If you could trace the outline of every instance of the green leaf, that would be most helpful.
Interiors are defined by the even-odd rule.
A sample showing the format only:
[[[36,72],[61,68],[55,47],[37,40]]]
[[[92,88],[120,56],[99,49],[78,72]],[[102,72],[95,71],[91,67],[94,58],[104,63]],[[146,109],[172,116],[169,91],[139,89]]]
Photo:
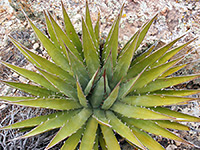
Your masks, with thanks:
[[[46,71],[56,75],[60,76],[61,79],[66,80],[66,81],[71,83],[71,84],[75,82],[74,78],[66,71],[61,68],[54,63],[53,63],[46,59],[35,54],[27,49],[22,45],[12,38],[10,37],[13,43],[23,54],[29,61],[38,67],[42,69],[45,69]]]
[[[151,69],[147,71],[144,71],[144,73],[142,73],[140,77],[136,82],[131,89],[131,91],[139,89],[145,86],[149,83],[154,80],[161,74],[175,64],[179,61],[181,60],[179,59],[172,61],[165,64],[163,64],[157,67]]]
[[[83,34],[82,36],[83,40],[81,41],[83,41],[83,45],[84,55],[86,62],[87,66],[90,76],[92,76],[100,66],[100,62],[97,51],[96,50],[95,44],[94,44],[91,36],[87,26],[84,21],[82,17],[82,30]]]
[[[176,122],[172,122],[167,120],[158,120],[154,122],[163,128],[166,128],[178,130],[184,130],[188,131],[191,129],[187,126]]]
[[[122,55],[118,58],[118,62],[115,68],[113,76],[113,81],[111,81],[115,84],[121,80],[121,78],[125,76],[126,75],[132,60],[134,53],[135,52],[138,39],[138,38],[140,34],[140,32],[137,32],[135,35],[135,37],[131,43],[130,44],[130,45]]]
[[[65,81],[54,75],[48,73],[38,68],[37,68],[44,77],[50,82],[58,89],[59,89],[59,93],[60,92],[72,98],[74,99],[72,100],[78,100],[77,95],[76,89],[71,85]]]
[[[36,98],[38,99],[27,100],[23,100],[15,102],[10,102],[10,103],[18,105],[34,107],[45,108],[59,110],[67,110],[81,108],[81,105],[76,101],[69,99],[52,98]]]
[[[103,100],[104,94],[104,80],[103,75],[98,82],[96,86],[93,90],[93,92],[90,98],[89,99],[90,103],[92,104],[93,108],[95,108],[99,107]]]
[[[139,35],[138,41],[137,42],[136,49],[138,49],[138,48],[142,42],[147,33],[153,22],[157,17],[158,15],[157,13],[153,18],[142,26],[141,31]]]
[[[147,52],[142,53],[141,55],[137,57],[131,62],[131,66],[135,65],[138,61],[139,62],[149,55],[150,55],[150,54],[156,46],[154,45],[156,44],[153,45],[149,48],[145,51]]]
[[[16,97],[4,96],[0,96],[0,100],[6,101],[10,102],[15,101],[28,100],[36,98],[34,97]]]
[[[80,140],[84,130],[83,129],[82,127],[81,129],[80,129],[75,133],[70,136],[65,142],[61,148],[61,150],[74,150],[77,146]]]
[[[150,150],[164,150],[164,148],[149,135],[146,133],[142,131],[141,131],[137,128],[130,126],[132,127],[130,127],[134,135],[137,137],[140,142]]]
[[[114,113],[110,111],[106,111],[106,115],[110,121],[110,125],[111,125],[113,130],[114,130],[123,137],[125,138],[133,144],[137,146],[142,149],[145,149],[143,145],[142,145],[131,131],[129,127],[124,124],[118,119]]]
[[[83,92],[80,84],[78,80],[77,79],[76,85],[77,83],[77,93],[80,104],[84,107],[88,107],[88,102],[86,98],[86,97]]]
[[[175,85],[185,82],[192,80],[199,77],[200,75],[198,74],[196,75],[183,76],[177,77],[173,77],[158,79],[154,81],[149,83],[149,84],[146,85],[148,86],[138,89],[137,89],[136,93],[141,93],[139,94],[143,93],[156,91],[162,89]]]
[[[100,38],[99,40],[100,36],[99,37],[100,29],[100,11],[98,14],[98,18],[94,29],[96,41],[97,41],[97,45],[99,46],[100,44]],[[97,48],[99,49],[98,46]]]
[[[48,149],[52,147],[61,141],[69,136],[70,136],[83,126],[90,116],[91,116],[92,112],[90,109],[83,108],[78,114],[73,117],[67,122],[66,122],[63,126],[54,137],[45,149],[47,150]],[[77,122],[78,120],[78,124]]]
[[[98,125],[98,122],[93,118],[91,116],[87,123],[85,130],[83,134],[82,140],[80,146],[80,150],[92,150],[93,148],[93,147],[95,140],[96,133]]]
[[[88,1],[86,0],[86,9],[85,16],[86,14],[85,19],[85,21],[88,28],[89,34],[90,34],[94,44],[97,50],[98,50],[98,44],[96,39],[95,32],[93,29],[92,23],[91,19],[88,5]]]
[[[109,109],[114,103],[117,99],[119,91],[120,82],[119,82],[110,94],[105,100],[103,103],[102,108],[103,109]]]
[[[65,27],[65,31],[70,40],[72,40],[73,44],[74,44],[78,51],[81,55],[83,58],[82,45],[82,44],[77,34],[76,33],[76,32],[73,25],[72,24],[68,15],[65,9],[62,0],[61,2],[62,6],[62,10],[63,14]]]
[[[181,50],[195,40],[197,39],[195,38],[192,40],[191,40],[184,44],[178,47],[174,48],[161,57],[158,61],[151,65],[151,67],[157,66],[162,64],[169,60],[171,58]]]
[[[86,86],[89,80],[89,76],[87,72],[86,68],[83,63],[79,60],[77,58],[74,54],[73,56],[73,53],[66,47],[67,54],[69,62],[70,62],[71,70],[73,71],[74,75],[76,75],[78,78],[83,89],[85,89]]]
[[[97,132],[96,136],[93,148],[93,150],[99,150],[99,132],[98,134]],[[98,132],[98,130],[96,131]]]
[[[30,19],[28,19],[29,22],[31,26],[35,32],[37,36],[43,45],[46,49],[48,53],[55,63],[62,68],[62,69],[67,71],[70,72],[69,64],[67,59],[62,53],[60,49],[61,48],[56,47],[40,30],[32,23]]]
[[[38,67],[40,67],[40,63],[39,65],[31,56],[28,55],[30,54],[27,54],[27,50],[28,52],[29,50],[17,41],[9,35],[8,36],[13,44],[17,47],[20,51],[30,62]]]
[[[153,110],[160,113],[165,114],[169,116],[173,116],[172,117],[176,118],[176,120],[180,122],[180,121],[185,122],[200,122],[200,118],[185,114],[171,110],[166,108],[158,107],[156,108],[152,108],[152,110]]]
[[[99,123],[100,124],[110,127],[111,127],[109,124],[109,122],[107,118],[106,119],[105,111],[101,109],[94,109],[93,112],[93,116],[92,117],[96,119]]]
[[[48,14],[49,16],[52,24],[54,28],[54,30],[56,34],[60,44],[62,46],[62,50],[63,54],[67,55],[66,53],[64,44],[68,47],[73,54],[81,61],[83,61],[83,58],[81,56],[73,43],[73,40],[72,42],[63,30],[62,30],[53,18],[49,12]]]
[[[184,36],[182,36],[178,38],[166,45],[162,47],[156,51],[152,53],[152,54],[142,60],[138,63],[137,63],[130,68],[126,77],[126,79],[129,79],[135,76],[141,72],[145,67],[151,65],[159,59],[170,47],[180,39]]]
[[[158,90],[160,91],[155,91],[149,94],[160,94],[164,95],[177,96],[186,96],[196,94],[200,92],[200,90]]]
[[[164,136],[162,137],[168,138],[182,142],[186,142],[184,140],[167,130],[163,128],[151,121],[147,120],[142,120],[130,118],[121,117],[121,119],[129,125],[131,125],[138,128],[148,132],[159,136]]]
[[[52,130],[58,128],[60,128],[62,126],[75,115],[80,111],[78,110],[74,110],[76,111],[68,111],[62,112],[62,114],[58,116],[57,114],[54,118],[49,119],[44,122],[41,122],[41,124],[29,132],[19,138],[25,138],[37,135],[47,131]]]
[[[160,76],[157,78],[163,78],[168,76],[172,74],[185,67],[187,64],[183,64],[185,65],[176,66],[171,68],[165,72]]]
[[[102,125],[99,127],[101,127],[102,133],[105,140],[106,145],[109,150],[121,150],[121,149],[115,136],[111,128],[110,128],[106,126]]]
[[[117,17],[111,28],[105,43],[104,47],[103,58],[105,59],[109,58],[108,57],[111,50],[112,59],[112,63],[114,67],[116,64],[118,53],[118,40],[119,26],[122,13],[124,7],[124,3],[121,8],[120,12]]]
[[[55,46],[59,48],[60,46],[60,45],[56,36],[55,31],[54,33],[54,28],[50,20],[45,11],[43,11],[45,16],[46,25],[48,30],[48,32],[50,36],[50,38],[55,45]]]
[[[144,70],[139,74],[135,77],[131,79],[127,82],[121,85],[120,89],[119,90],[118,99],[124,98],[127,94],[129,94],[137,80],[141,78],[140,77],[146,69],[148,67],[144,68]]]
[[[121,100],[121,102],[122,102],[136,106],[141,106],[148,107],[159,106],[172,105],[177,104],[183,102],[195,100],[195,98],[189,98],[173,96],[154,95],[143,95],[141,96],[128,96]]]
[[[98,80],[99,76],[98,77],[99,73],[99,68],[94,74],[88,83],[84,91],[85,95],[88,95],[90,92],[95,82]]]
[[[13,82],[4,81],[0,81],[1,82],[8,85],[21,90],[32,95],[42,97],[46,97],[58,95],[56,93],[52,91],[45,88],[43,88],[41,87],[28,84]]]
[[[20,122],[15,123],[8,126],[6,126],[2,128],[0,128],[1,129],[12,129],[23,128],[27,128],[36,126],[41,124],[41,123],[53,118],[56,118],[54,117],[62,115],[63,112],[66,112],[64,111],[62,112],[58,112],[48,115],[40,116],[25,120],[24,120]]]
[[[108,150],[106,146],[106,144],[102,134],[100,134],[99,141],[100,145],[102,150]]]
[[[127,117],[142,119],[153,120],[166,120],[173,119],[165,115],[163,115],[159,113],[157,113],[149,109],[133,106],[127,105],[123,103],[119,102],[115,102],[115,104],[111,107],[111,111],[112,110]]]
[[[35,72],[22,68],[12,65],[8,63],[4,62],[1,61],[1,63],[17,72],[18,73],[27,78],[30,80],[34,81],[34,82],[39,84],[44,87],[52,91],[58,92],[58,90],[50,83],[41,75]]]

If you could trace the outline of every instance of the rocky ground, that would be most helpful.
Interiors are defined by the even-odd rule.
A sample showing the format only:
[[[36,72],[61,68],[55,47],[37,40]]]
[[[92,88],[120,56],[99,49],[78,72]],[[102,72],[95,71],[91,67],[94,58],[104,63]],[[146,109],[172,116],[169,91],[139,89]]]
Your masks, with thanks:
[[[190,64],[175,75],[184,74],[200,73],[200,62],[199,58],[200,48],[200,0],[194,0],[127,0],[121,22],[119,47],[123,45],[135,31],[140,28],[142,24],[158,12],[159,14],[157,19],[151,28],[145,40],[143,45],[146,46],[145,43],[155,43],[156,41],[160,41],[161,45],[170,41],[186,33],[186,36],[178,42],[178,45],[196,37],[198,38],[193,43],[184,50],[189,52],[184,61]],[[38,41],[28,23],[25,19],[21,9],[22,7],[25,12],[44,33],[46,32],[42,10],[47,10],[54,14],[58,22],[62,23],[62,17],[60,1],[54,0],[0,0],[0,59],[19,66],[22,66],[31,70],[34,70],[33,66],[26,61],[22,55],[10,42],[8,38],[8,34],[12,36],[37,54],[47,57],[47,55],[42,45]],[[92,20],[95,22],[99,10],[101,13],[101,37],[106,37],[115,17],[118,13],[123,1],[124,0],[89,0]],[[47,133],[36,137],[18,141],[10,141],[10,139],[14,138],[20,134],[15,131],[12,130],[0,132],[0,149],[18,149],[22,150],[27,149],[32,149],[36,150],[43,149],[46,143],[49,139],[52,133]],[[0,104],[0,127],[7,124],[45,113],[49,113],[49,110],[34,109],[4,104]],[[66,8],[71,18],[77,32],[81,33],[81,17],[84,13],[85,9],[85,4],[84,0],[63,0]],[[200,124],[196,123],[188,123],[192,130],[188,132],[173,131],[177,134],[195,144],[200,146],[200,137],[199,132]],[[172,150],[197,149],[197,148],[159,137],[156,139],[168,150]],[[26,83],[29,81],[1,65],[0,70],[0,80],[17,80]],[[172,107],[174,109],[196,116],[200,116],[199,102],[191,102],[188,106]],[[0,95],[23,95],[25,94],[0,83]],[[199,80],[198,79],[182,85],[176,88],[200,89]],[[122,142],[122,149],[127,150],[133,149]],[[40,142],[42,138],[44,143]],[[196,97],[200,95],[192,95]]]

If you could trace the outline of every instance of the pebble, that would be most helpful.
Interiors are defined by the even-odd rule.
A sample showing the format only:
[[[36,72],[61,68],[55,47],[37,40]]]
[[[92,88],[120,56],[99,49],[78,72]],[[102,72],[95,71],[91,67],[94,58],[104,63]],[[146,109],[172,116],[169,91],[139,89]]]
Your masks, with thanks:
[[[12,75],[12,77],[18,77],[19,76],[15,71]]]
[[[34,51],[35,50],[39,48],[39,44],[37,43],[36,42],[33,46]]]
[[[19,77],[19,81],[23,83],[27,83],[29,81],[27,79],[21,76]]]
[[[166,150],[175,150],[177,147],[178,146],[172,145],[168,145],[166,148]]]

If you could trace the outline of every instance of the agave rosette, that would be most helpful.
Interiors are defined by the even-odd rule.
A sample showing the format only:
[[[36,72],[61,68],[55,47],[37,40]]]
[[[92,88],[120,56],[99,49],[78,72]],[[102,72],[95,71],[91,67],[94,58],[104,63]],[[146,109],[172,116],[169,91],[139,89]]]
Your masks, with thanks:
[[[15,97],[1,96],[0,99],[9,103],[19,105],[52,109],[57,111],[52,114],[40,116],[12,124],[1,129],[32,128],[29,132],[18,138],[25,138],[40,134],[44,132],[58,128],[60,129],[47,146],[46,149],[51,148],[61,141],[65,140],[61,150],[70,150],[76,148],[90,150],[98,150],[99,147],[110,150],[119,150],[120,146],[115,135],[118,134],[135,147],[141,149],[160,150],[164,148],[151,137],[148,133],[190,144],[167,129],[189,130],[189,128],[179,122],[200,122],[199,118],[171,110],[163,106],[179,104],[196,99],[185,96],[194,94],[200,92],[197,90],[166,90],[166,88],[175,85],[197,78],[199,75],[172,77],[168,76],[186,66],[185,65],[175,66],[183,57],[168,61],[177,53],[186,46],[191,43],[194,39],[178,47],[170,49],[182,36],[156,50],[154,45],[137,58],[133,59],[135,51],[138,49],[152,23],[156,19],[156,15],[139,29],[124,46],[120,52],[118,50],[118,36],[120,20],[124,4],[111,28],[103,48],[104,49],[100,49],[100,39],[99,31],[100,15],[98,15],[98,19],[93,29],[87,2],[86,3],[86,16],[82,20],[82,40],[79,39],[62,3],[62,5],[65,27],[63,31],[53,18],[50,13],[44,13],[50,39],[46,36],[28,19],[30,24],[51,58],[51,61],[37,55],[32,52],[11,37],[10,38],[13,43],[30,62],[34,65],[38,72],[35,72],[18,67],[5,62],[1,63],[39,85],[34,85],[15,82],[1,81],[8,85],[21,90],[32,95],[31,97]]]

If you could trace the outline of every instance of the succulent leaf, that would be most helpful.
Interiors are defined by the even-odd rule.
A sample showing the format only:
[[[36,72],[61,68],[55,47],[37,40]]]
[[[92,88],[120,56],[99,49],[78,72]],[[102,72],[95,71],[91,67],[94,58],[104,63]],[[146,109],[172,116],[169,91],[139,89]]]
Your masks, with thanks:
[[[75,133],[70,136],[65,142],[61,148],[61,150],[74,150],[77,146],[80,140],[84,130],[83,129],[82,127],[81,129],[80,129]]]
[[[163,115],[159,113],[158,113],[146,108],[143,108],[135,106],[128,105],[121,102],[117,102],[111,107],[111,111],[112,110],[127,117],[142,119],[153,120],[168,120],[173,119],[165,115]]]
[[[199,90],[161,90],[153,92],[155,94],[167,95],[174,96],[186,96],[195,94],[200,92]]]
[[[185,63],[184,65],[176,66],[169,69],[161,75],[157,78],[163,78],[168,76],[172,74],[185,67],[186,65]]]
[[[69,99],[52,98],[38,98],[36,99],[31,99],[33,100],[27,99],[29,100],[23,100],[23,99],[19,101],[11,101],[10,103],[18,105],[20,105],[34,107],[46,108],[58,110],[67,110],[81,108],[82,106],[76,101]],[[59,104],[62,103],[62,105]]]
[[[85,22],[87,26],[89,33],[91,36],[93,42],[97,50],[98,50],[98,45],[97,40],[95,35],[95,31],[93,29],[91,18],[88,5],[88,1],[86,0],[86,7],[85,18]]]
[[[41,75],[35,72],[22,68],[18,67],[14,65],[8,64],[10,63],[2,62],[1,60],[1,63],[15,71],[25,77],[35,82],[36,83],[37,83],[48,89],[53,91],[57,92],[59,91]]]
[[[37,68],[44,77],[53,85],[54,85],[54,87],[58,89],[61,93],[65,94],[65,95],[70,97],[74,99],[72,100],[78,100],[77,96],[77,92],[75,88],[71,85],[69,84],[65,81],[56,76],[46,72],[47,71],[42,70],[38,68]]]
[[[83,108],[80,112],[73,117],[67,122],[65,123],[55,136],[51,141],[47,147],[45,148],[47,149],[51,148],[53,146],[69,136],[70,136],[83,126],[90,116],[91,116],[92,112],[90,109]],[[78,123],[77,124],[77,119],[80,122]]]
[[[100,124],[104,125],[105,126],[112,127],[109,125],[109,121],[106,117],[106,116],[105,112],[101,109],[94,109],[93,115],[93,119],[94,117],[99,123]]]
[[[63,69],[69,72],[70,72],[69,63],[66,57],[67,56],[64,56],[61,49],[57,47],[42,33],[32,22],[28,17],[28,20],[31,26],[35,32],[37,36],[43,45],[46,49],[48,53],[51,57],[55,63]]]
[[[106,126],[101,125],[102,134],[103,134],[107,148],[110,150],[121,150],[121,149],[115,136],[111,128],[110,128]]]
[[[72,40],[73,43],[75,47],[78,51],[81,56],[83,57],[82,46],[81,42],[74,28],[74,26],[73,26],[67,13],[62,2],[61,0],[62,8],[63,15],[65,27],[65,31],[70,40]]]
[[[86,62],[90,76],[92,76],[96,71],[98,69],[100,65],[100,60],[97,53],[96,49],[95,44],[93,41],[92,37],[88,29],[87,25],[82,17],[82,26],[83,38],[82,36],[83,40],[83,46],[84,56],[86,60]]]
[[[57,116],[63,115],[61,114],[65,112],[57,112],[49,115],[40,116],[25,120],[24,120],[20,122],[15,123],[11,125],[1,128],[0,129],[9,129],[24,128],[33,127],[39,125],[44,122],[48,120],[56,117]]]
[[[134,65],[130,68],[126,77],[127,79],[131,78],[135,76],[142,71],[145,67],[149,65],[149,66],[156,62],[168,49],[180,39],[184,36],[184,35],[167,44],[151,54],[147,57],[142,60],[138,63]]]
[[[85,130],[83,134],[82,140],[80,146],[80,150],[92,150],[93,148],[93,146],[95,141],[96,131],[97,133],[98,122],[92,117],[91,116],[87,123]]]
[[[34,96],[45,97],[55,96],[54,97],[57,95],[60,95],[61,93],[60,94],[55,92],[42,87],[32,85],[28,84],[14,82],[4,81],[0,81],[1,82],[10,86],[18,89],[30,94]]]
[[[48,31],[48,32],[50,36],[50,38],[55,45],[56,47],[60,47],[60,45],[54,30],[54,28],[51,21],[48,16],[46,12],[44,10],[44,13],[46,24]]]
[[[174,48],[168,52],[163,56],[156,62],[152,65],[150,66],[152,67],[160,65],[160,64],[164,63],[170,59],[181,50],[195,40],[197,39],[193,38],[195,39],[191,40],[184,44],[178,47]]]
[[[158,121],[154,122],[163,128],[166,128],[180,130],[184,130],[188,131],[191,129],[187,126],[176,122],[172,122],[168,120],[156,120]]]
[[[149,135],[145,132],[142,131],[135,127],[132,126],[130,127],[134,135],[137,137],[139,141],[142,141],[140,142],[150,150],[164,150],[164,148]]]
[[[132,118],[128,118],[122,117],[121,119],[128,124],[143,130],[153,134],[162,136],[166,138],[168,138],[182,142],[186,142],[184,140],[167,130],[161,127],[155,123],[151,121],[147,120],[137,120]]]
[[[161,106],[172,105],[177,104],[183,102],[195,100],[195,98],[189,98],[173,96],[154,95],[143,95],[141,96],[128,96],[121,100],[121,102],[122,102],[135,106],[141,106],[148,107]]]
[[[144,146],[142,145],[131,131],[129,127],[122,123],[113,112],[109,111],[106,111],[106,115],[110,121],[110,123],[109,123],[115,131],[123,137],[124,137],[128,140],[133,144],[137,146],[142,149],[144,149]]]
[[[76,111],[66,111],[60,114],[61,115],[56,115],[54,118],[48,119],[43,123],[39,125],[35,128],[26,134],[20,137],[21,138],[25,138],[37,135],[38,134],[40,134],[49,130],[55,129],[60,127],[73,117],[75,115],[80,111],[74,110]]]
[[[135,92],[139,93],[143,93],[156,91],[162,89],[175,85],[185,82],[186,82],[199,77],[200,75],[196,74],[198,75],[191,75],[185,76],[173,77],[158,79],[152,82],[151,82],[146,86],[142,88],[136,90],[138,91]]]
[[[171,110],[167,108],[159,107],[155,108],[152,108],[154,111],[168,115],[176,118],[177,121],[184,122],[200,122],[200,119],[197,117],[192,116],[178,112]]]

